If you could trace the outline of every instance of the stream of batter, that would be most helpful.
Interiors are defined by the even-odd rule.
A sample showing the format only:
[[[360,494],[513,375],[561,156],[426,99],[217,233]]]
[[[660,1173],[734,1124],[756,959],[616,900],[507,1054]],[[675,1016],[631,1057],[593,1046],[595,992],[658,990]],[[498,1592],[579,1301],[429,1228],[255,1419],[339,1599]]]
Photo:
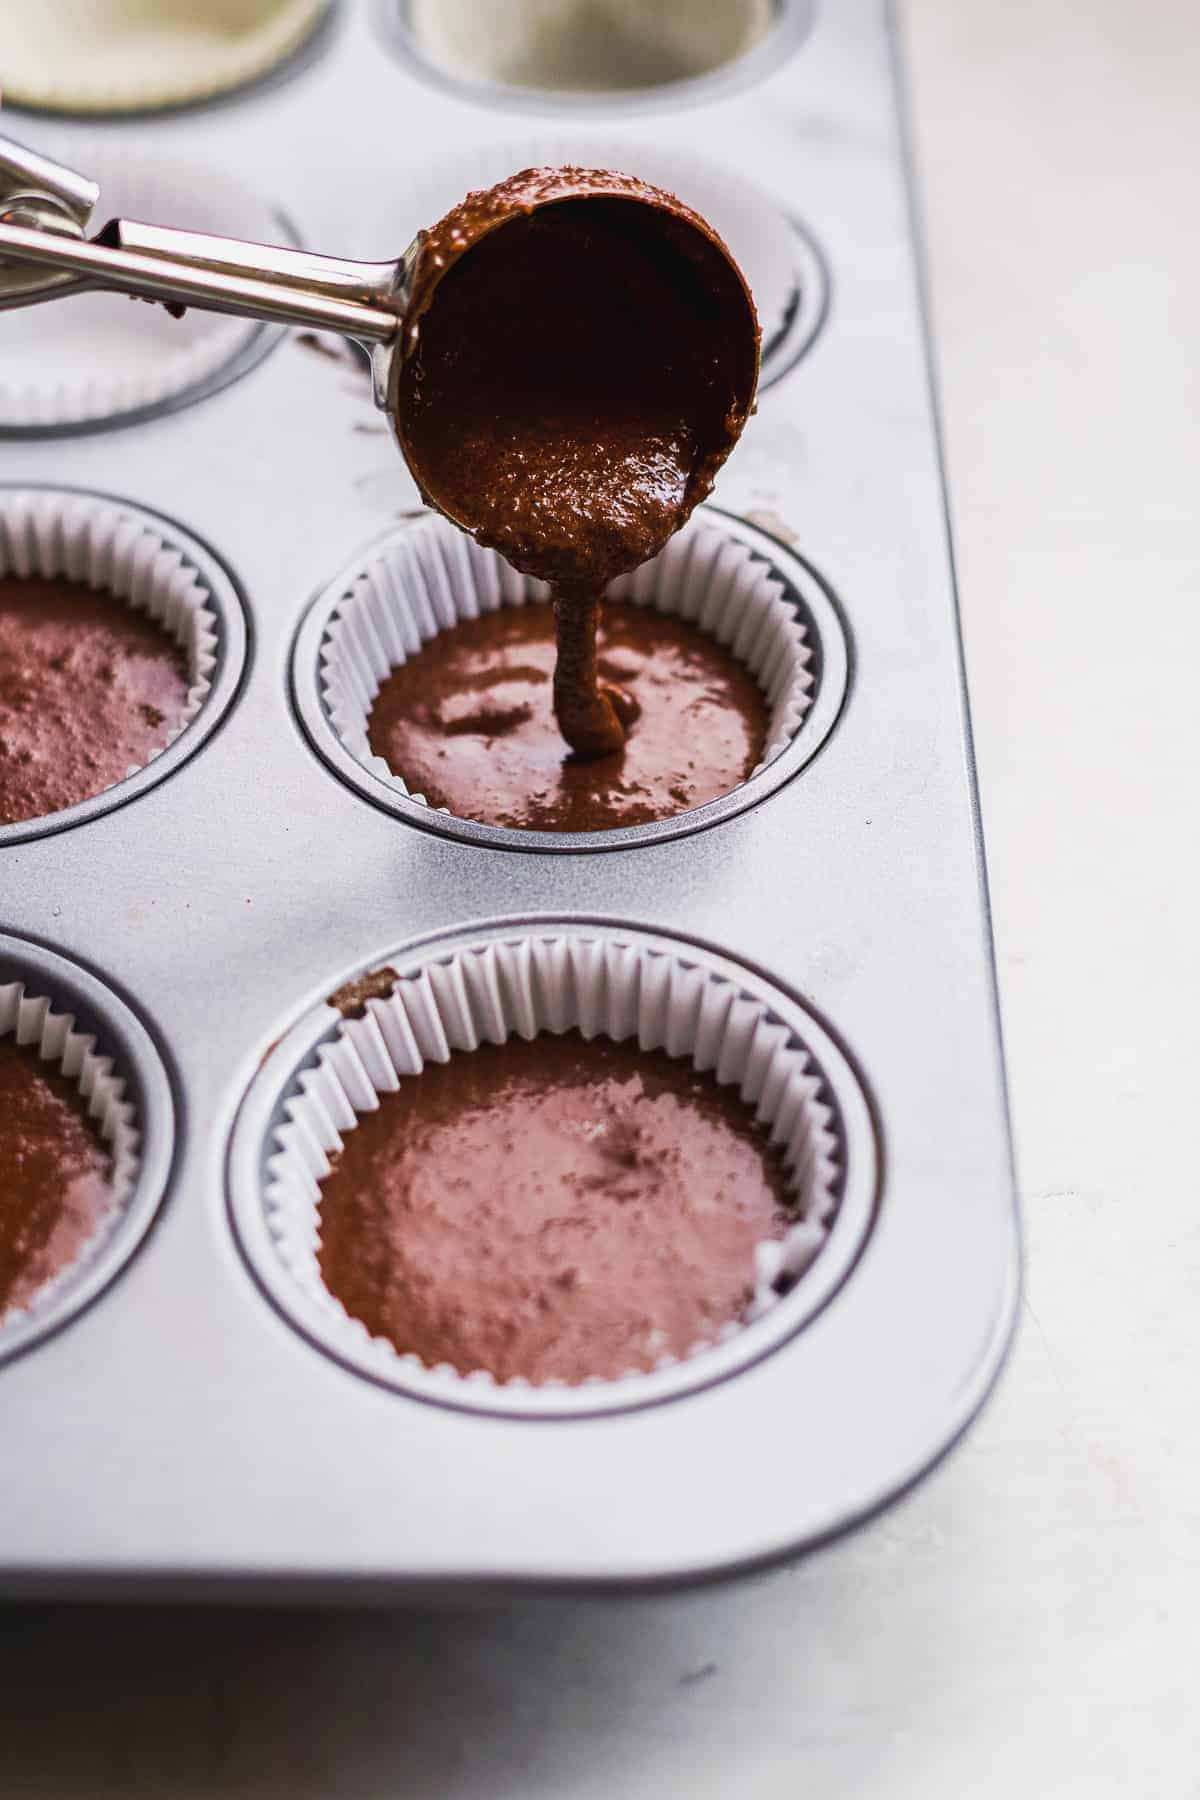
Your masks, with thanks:
[[[738,270],[711,228],[673,196],[616,172],[566,168],[526,170],[494,188],[470,196],[427,235],[418,257],[394,399],[400,441],[425,498],[519,569],[548,583],[554,600],[558,655],[553,690],[558,729],[577,755],[593,758],[620,749],[638,712],[633,697],[599,679],[595,627],[608,583],[656,554],[709,491],[753,404],[759,333],[752,302]]]

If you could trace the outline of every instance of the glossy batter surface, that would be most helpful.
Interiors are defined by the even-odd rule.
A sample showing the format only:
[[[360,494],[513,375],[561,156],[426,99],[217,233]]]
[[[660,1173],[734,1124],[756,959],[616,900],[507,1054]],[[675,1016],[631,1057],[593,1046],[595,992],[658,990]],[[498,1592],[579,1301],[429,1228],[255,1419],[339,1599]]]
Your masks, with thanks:
[[[552,693],[562,735],[582,755],[618,749],[637,708],[598,678],[594,644],[597,607],[608,581],[655,555],[708,492],[752,405],[757,372],[758,327],[746,285],[715,232],[676,197],[614,171],[529,169],[490,190],[471,195],[429,234],[418,259],[394,399],[400,440],[425,497],[516,566],[551,583],[559,619],[559,662]]]
[[[555,831],[604,830],[670,816],[728,792],[747,778],[762,756],[768,725],[767,703],[752,675],[707,634],[683,620],[626,602],[606,601],[599,627],[598,664],[601,680],[630,694],[639,711],[622,748],[600,758],[582,758],[566,747],[549,705],[556,655],[554,617],[546,604],[505,607],[442,631],[385,679],[368,720],[370,746],[413,791],[459,816],[504,826]]]
[[[110,1155],[76,1087],[54,1064],[42,1061],[33,1047],[18,1046],[12,1036],[0,1037],[0,1316],[10,1307],[26,1304],[39,1288],[70,1265],[96,1229],[112,1199]]]
[[[0,824],[51,814],[102,791],[163,748],[183,712],[188,690],[186,656],[161,625],[114,596],[62,579],[0,577]]]
[[[579,1381],[651,1368],[664,1353],[682,1354],[741,1316],[753,1292],[755,1244],[782,1235],[792,1222],[781,1158],[736,1091],[664,1054],[571,1033],[483,1046],[405,1080],[352,1130],[322,1187],[320,1267],[327,1287],[371,1331],[432,1366],[445,1361],[462,1373],[485,1368],[499,1379]]]

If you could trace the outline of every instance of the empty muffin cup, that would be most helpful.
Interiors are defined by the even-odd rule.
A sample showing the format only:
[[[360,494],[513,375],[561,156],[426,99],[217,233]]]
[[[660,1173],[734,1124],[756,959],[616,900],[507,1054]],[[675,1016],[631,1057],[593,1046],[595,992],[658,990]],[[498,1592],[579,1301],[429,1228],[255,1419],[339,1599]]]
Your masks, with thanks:
[[[430,1398],[502,1411],[559,1411],[635,1404],[712,1378],[801,1320],[791,1303],[821,1258],[841,1204],[846,1157],[841,1115],[823,1070],[786,1015],[728,965],[633,928],[546,925],[524,929],[500,926],[461,947],[432,946],[399,971],[388,968],[334,996],[313,1050],[284,1082],[262,1152],[262,1188],[235,1201],[239,1218],[258,1213],[259,1272],[296,1322],[327,1349],[367,1375]],[[707,1074],[761,1135],[763,1153],[776,1161],[787,1215],[773,1234],[743,1247],[742,1291],[731,1315],[694,1341],[661,1348],[665,1336],[645,1299],[645,1265],[628,1273],[630,1368],[589,1373],[574,1314],[594,1308],[596,1286],[614,1278],[605,1254],[597,1143],[610,1129],[600,1113],[559,1124],[555,1153],[578,1141],[578,1171],[568,1147],[560,1205],[535,1231],[523,1215],[487,1243],[490,1202],[470,1224],[437,1219],[436,1245],[405,1251],[404,1232],[419,1233],[420,1191],[438,1208],[460,1177],[418,1166],[400,1213],[400,1247],[427,1320],[466,1319],[467,1339],[511,1303],[526,1323],[553,1308],[550,1347],[540,1356],[538,1380],[421,1354],[407,1347],[401,1330],[376,1335],[330,1290],[323,1265],[322,1207],[331,1174],[355,1130],[403,1099],[416,1120],[406,1143],[421,1143],[433,1092],[452,1063],[473,1081],[472,1058],[498,1072],[525,1065],[530,1049],[547,1044],[552,1064],[597,1043],[630,1047],[629,1067],[665,1058],[690,1075]],[[691,1185],[675,1150],[654,1161],[656,1147],[645,1139],[599,1147],[618,1184],[636,1168],[652,1211],[688,1201]],[[696,1219],[654,1219],[666,1271],[674,1296],[697,1275]],[[395,1238],[375,1229],[360,1239],[359,1253],[392,1292],[402,1273],[386,1261]],[[536,1291],[543,1274],[514,1276],[508,1265],[522,1232],[544,1250],[548,1297]],[[705,1232],[729,1226],[744,1190],[735,1179],[706,1201]],[[637,1100],[674,1116],[675,1100],[632,1098],[619,1126],[638,1137]],[[628,1207],[628,1240],[636,1241],[638,1203],[620,1191],[612,1204]],[[852,1234],[864,1226],[857,1187],[847,1223]],[[523,1321],[502,1319],[498,1331],[506,1342],[524,1330]],[[516,1185],[536,1213],[535,1179]],[[471,1129],[486,1135],[491,1119],[475,1110]],[[626,1288],[619,1284],[612,1305],[625,1305]],[[553,1373],[560,1342],[564,1374]]]
[[[814,0],[663,0],[651,6],[643,0],[513,0],[502,9],[481,8],[470,0],[385,0],[382,17],[399,46],[418,66],[477,101],[566,107],[593,104],[633,105],[707,98],[772,72],[805,37],[811,25]]]
[[[328,9],[329,0],[134,0],[40,0],[11,9],[5,21],[3,84],[7,101],[61,113],[100,114],[150,111],[202,101],[265,76],[305,42]]]
[[[164,307],[135,301],[123,295],[96,292],[5,312],[0,337],[0,431],[26,435],[87,429],[134,420],[202,397],[254,366],[280,338],[282,329],[192,308],[176,319]],[[60,132],[39,146],[87,169],[101,187],[94,225],[116,216],[268,243],[287,240],[289,229],[273,208],[235,177],[205,162],[164,151],[152,156],[133,147],[116,148],[109,140],[69,141]]]
[[[622,756],[581,765],[567,754],[553,725],[549,679],[553,627],[545,589],[435,516],[423,519],[366,555],[347,580],[325,626],[318,653],[321,707],[342,751],[377,784],[421,809],[431,810],[430,796],[373,742],[382,686],[434,641],[454,649],[456,627],[465,644],[490,615],[515,639],[535,633],[541,643],[505,648],[508,664],[496,665],[494,646],[480,647],[476,675],[450,670],[445,712],[429,755],[444,757],[445,781],[457,792],[483,795],[487,811],[431,803],[440,812],[507,830],[514,822],[530,842],[618,828],[643,830],[718,797],[697,784],[720,777],[713,742],[735,726],[735,699],[756,731],[730,740],[727,792],[771,766],[797,738],[813,701],[815,649],[808,620],[771,565],[720,523],[720,515],[705,510],[671,540],[659,556],[609,586],[605,615],[629,626],[662,618],[664,636],[680,635],[677,665],[646,656],[643,716]],[[639,699],[636,631],[612,669]],[[471,685],[490,680],[495,669],[522,682],[516,702],[506,686],[479,694]],[[529,683],[526,662],[536,653],[546,664],[539,683]],[[432,667],[412,662],[416,689],[425,688]],[[510,626],[505,609],[524,609],[529,634],[514,615]],[[512,794],[493,797],[491,784],[513,782]],[[641,764],[662,751],[662,768]],[[575,786],[588,784],[577,806]],[[712,645],[710,669],[701,656]]]
[[[241,642],[241,615],[212,559],[154,514],[116,500],[51,489],[0,489],[0,709],[0,842],[81,821],[125,797],[123,789],[166,755],[170,767],[186,752],[180,742],[208,706],[219,670],[226,695],[235,676]]]

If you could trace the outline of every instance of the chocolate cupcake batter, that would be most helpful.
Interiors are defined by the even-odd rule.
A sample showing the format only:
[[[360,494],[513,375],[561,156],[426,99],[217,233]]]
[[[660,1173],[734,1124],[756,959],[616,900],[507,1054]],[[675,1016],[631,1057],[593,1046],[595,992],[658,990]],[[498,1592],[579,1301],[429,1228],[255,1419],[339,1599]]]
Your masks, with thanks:
[[[543,603],[501,608],[440,632],[385,679],[368,718],[370,748],[430,804],[464,817],[508,827],[561,831],[605,830],[674,815],[730,791],[750,775],[764,751],[768,722],[767,703],[753,676],[710,636],[687,622],[632,603],[607,600],[599,627],[598,668],[601,681],[628,694],[640,710],[638,720],[621,750],[587,760],[567,751],[548,704],[555,663],[555,627],[551,609]]]
[[[630,696],[600,680],[594,644],[599,601],[608,582],[657,553],[706,494],[752,408],[757,376],[759,336],[754,307],[739,271],[713,230],[676,197],[612,170],[527,169],[490,190],[470,195],[426,236],[418,253],[391,402],[401,445],[425,498],[521,570],[550,582],[559,624],[554,705],[563,736],[580,755],[599,755],[619,749],[637,710]]]
[[[430,1066],[359,1119],[321,1186],[319,1261],[326,1286],[366,1328],[431,1366],[445,1362],[464,1374],[486,1368],[498,1379],[581,1381],[652,1368],[666,1352],[681,1355],[741,1317],[753,1293],[755,1244],[782,1236],[792,1223],[781,1156],[738,1093],[682,1060],[575,1033],[489,1045]]]
[[[64,579],[0,577],[0,824],[50,814],[102,791],[163,748],[183,712],[188,689],[185,654],[161,626],[117,597]]]
[[[75,1085],[53,1064],[42,1061],[33,1047],[18,1045],[12,1036],[0,1037],[0,1317],[10,1307],[25,1305],[42,1286],[69,1266],[96,1230],[112,1198],[111,1156]]]

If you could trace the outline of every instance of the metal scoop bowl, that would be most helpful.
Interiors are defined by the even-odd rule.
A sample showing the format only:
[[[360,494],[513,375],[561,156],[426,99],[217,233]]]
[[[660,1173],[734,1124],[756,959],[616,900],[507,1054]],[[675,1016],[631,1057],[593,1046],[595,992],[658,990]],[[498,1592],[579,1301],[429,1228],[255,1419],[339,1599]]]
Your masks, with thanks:
[[[108,221],[92,238],[86,235],[100,191],[87,177],[8,139],[0,138],[0,309],[28,306],[96,290],[116,291],[178,308],[190,307],[291,326],[337,332],[361,346],[371,360],[375,403],[387,413],[400,447],[426,499],[471,534],[481,525],[440,489],[435,471],[422,467],[406,428],[402,366],[419,341],[420,323],[434,304],[438,287],[453,267],[507,223],[568,201],[622,198],[653,201],[656,191],[608,171],[538,170],[471,197],[471,230],[460,229],[458,208],[430,232],[421,231],[399,259],[377,262],[356,261],[119,218]],[[727,281],[745,300],[733,314],[734,343],[721,346],[720,355],[731,356],[730,406],[737,430],[754,405],[760,344],[753,302],[730,254],[701,219],[676,203],[677,211],[662,210],[663,229],[694,238],[695,286]],[[655,206],[643,204],[635,208],[642,232]]]

